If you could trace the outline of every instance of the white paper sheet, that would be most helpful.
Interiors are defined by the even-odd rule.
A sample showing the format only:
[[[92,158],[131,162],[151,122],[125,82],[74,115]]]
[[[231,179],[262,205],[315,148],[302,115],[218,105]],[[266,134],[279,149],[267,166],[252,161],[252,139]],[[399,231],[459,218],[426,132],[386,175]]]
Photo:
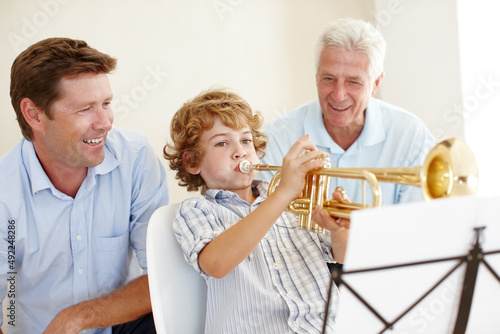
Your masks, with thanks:
[[[484,252],[500,250],[500,197],[486,198],[468,196],[397,205],[385,208],[355,211],[352,215],[350,235],[344,267],[345,272],[362,269],[467,255],[474,244],[474,227],[485,226],[479,241]],[[373,307],[389,323],[396,319],[457,264],[458,260],[393,269],[343,275],[343,279]],[[466,265],[462,265],[419,304],[397,322],[393,328],[384,332],[390,334],[437,333],[451,333],[455,325]],[[500,282],[480,263],[469,321],[466,333],[500,333]],[[386,326],[345,287],[340,286],[341,295],[336,322],[336,333],[380,333]],[[493,254],[484,258],[500,276],[500,254]]]

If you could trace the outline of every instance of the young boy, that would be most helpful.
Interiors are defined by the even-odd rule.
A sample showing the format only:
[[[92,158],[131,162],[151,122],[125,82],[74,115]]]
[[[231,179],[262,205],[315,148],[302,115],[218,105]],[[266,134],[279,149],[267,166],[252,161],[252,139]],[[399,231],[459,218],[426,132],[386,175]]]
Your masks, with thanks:
[[[329,230],[321,235],[298,228],[298,217],[286,211],[289,203],[299,196],[304,186],[306,172],[323,166],[322,155],[308,139],[307,135],[299,139],[284,158],[280,184],[271,195],[267,196],[268,182],[253,179],[258,171],[243,174],[239,168],[240,161],[248,160],[255,165],[264,154],[266,137],[259,129],[262,123],[260,115],[253,112],[248,103],[236,94],[222,91],[207,91],[188,102],[175,114],[171,124],[172,143],[165,146],[163,154],[177,174],[180,185],[187,186],[189,191],[201,190],[204,196],[187,199],[179,204],[174,222],[174,230],[187,260],[207,281],[208,295],[206,333],[321,333],[325,319],[324,315],[330,278],[327,262],[343,262],[348,230],[329,221],[321,226]],[[334,304],[328,320],[328,332],[333,331]],[[315,210],[316,223],[324,222],[319,210]],[[337,299],[338,292],[335,288],[333,301]]]

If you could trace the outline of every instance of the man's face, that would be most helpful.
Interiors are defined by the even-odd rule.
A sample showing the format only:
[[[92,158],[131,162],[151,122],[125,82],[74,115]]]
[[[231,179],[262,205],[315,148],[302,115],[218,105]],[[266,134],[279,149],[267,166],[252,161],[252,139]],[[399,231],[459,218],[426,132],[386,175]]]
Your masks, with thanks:
[[[41,131],[34,141],[35,147],[40,160],[45,168],[58,168],[62,170],[91,167],[99,165],[104,160],[104,145],[108,131],[112,129],[113,115],[110,105],[112,93],[107,74],[83,73],[61,79],[60,85],[63,96],[52,105],[52,119],[48,118],[45,114],[41,114]]]
[[[369,66],[369,59],[366,54],[358,51],[342,50],[332,47],[326,47],[321,54],[316,79],[319,101],[323,114],[325,126],[329,132],[336,128],[342,128],[349,131],[360,131],[364,123],[364,112],[369,102],[370,98],[376,91],[382,78],[382,74],[374,80],[370,79],[368,70]]]
[[[217,116],[213,127],[202,134],[200,139],[204,147],[204,155],[202,160],[198,167],[189,171],[193,174],[200,174],[207,185],[209,189],[221,189],[233,191],[238,194],[241,198],[245,199],[251,189],[251,184],[257,172],[253,171],[246,174],[242,173],[239,168],[240,161],[248,160],[253,164],[259,163],[259,159],[255,151],[252,132],[248,127],[237,130],[225,126]]]

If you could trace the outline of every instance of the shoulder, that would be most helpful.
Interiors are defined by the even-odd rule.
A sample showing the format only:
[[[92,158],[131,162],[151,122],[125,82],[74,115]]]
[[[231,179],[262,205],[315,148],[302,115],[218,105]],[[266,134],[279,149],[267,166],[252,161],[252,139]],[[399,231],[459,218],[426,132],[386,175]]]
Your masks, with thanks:
[[[394,139],[396,141],[420,141],[429,144],[433,143],[434,139],[426,124],[416,115],[405,109],[377,99],[372,98],[370,102],[370,107],[379,111],[382,124],[387,136]]]
[[[23,138],[13,149],[0,158],[0,182],[1,186],[0,197],[0,216],[6,219],[19,218],[19,213],[23,208],[27,208],[27,198],[32,194],[31,189],[32,189],[28,172],[29,164],[23,160],[23,145],[26,144],[32,145]]]
[[[204,197],[198,196],[194,196],[185,199],[178,204],[178,208],[190,208],[202,205],[206,202],[208,202]]]
[[[407,110],[383,101],[372,99],[373,100],[369,103],[380,111],[381,120],[385,133],[385,146],[394,153],[398,147],[401,156],[407,156],[409,161],[413,163],[416,159],[414,155],[423,152],[427,152],[429,148],[433,145],[435,141],[430,131],[426,125],[419,117]]]
[[[129,158],[136,159],[141,155],[143,155],[147,152],[152,151],[152,148],[146,136],[139,132],[129,129],[113,128],[108,134],[106,141],[106,147],[113,156],[119,161]]]
[[[202,197],[194,196],[195,197],[188,198],[182,201],[177,205],[174,218],[174,230],[183,230],[187,233],[186,229],[191,231],[190,234],[195,232],[191,230],[197,230],[208,221],[215,221],[218,211],[216,204],[209,201]]]
[[[203,197],[199,196],[195,196],[182,200],[177,206],[176,211],[177,215],[185,215],[185,213],[192,213],[193,210],[202,211],[207,213],[213,210],[212,206],[213,206],[212,202]]]
[[[22,139],[16,146],[0,158],[0,182],[2,185],[11,184],[17,179],[15,176],[20,174],[20,171],[23,170],[22,165],[23,164],[22,157],[22,146],[26,139]]]
[[[279,146],[286,150],[299,138],[306,133],[306,123],[310,123],[315,118],[321,119],[321,117],[313,117],[317,114],[321,115],[321,110],[318,101],[316,99],[298,107],[284,114],[273,120],[265,126],[263,131],[269,138],[268,146],[266,150],[266,154],[272,154],[273,148]]]
[[[145,146],[149,145],[146,135],[134,130],[118,128],[113,128],[108,134],[106,141],[106,145],[110,149],[139,149]]]
[[[405,109],[387,102],[374,98],[372,98],[370,102],[370,106],[377,108],[380,112],[384,120],[391,123],[398,122],[403,123],[407,126],[413,125],[419,127],[426,127],[424,123],[418,116],[411,112]]]
[[[271,130],[280,128],[284,126],[289,127],[294,125],[298,125],[303,126],[306,117],[309,112],[316,112],[318,109],[320,113],[319,103],[317,99],[314,99],[283,114],[272,120],[266,125],[265,130]]]

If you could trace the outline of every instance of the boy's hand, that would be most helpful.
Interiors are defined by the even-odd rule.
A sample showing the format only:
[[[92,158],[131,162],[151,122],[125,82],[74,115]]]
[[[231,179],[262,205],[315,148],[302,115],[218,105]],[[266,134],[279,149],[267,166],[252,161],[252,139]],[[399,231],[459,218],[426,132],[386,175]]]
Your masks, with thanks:
[[[306,134],[293,144],[293,145],[283,159],[283,164],[281,172],[281,179],[278,187],[276,191],[280,191],[284,196],[288,196],[291,201],[299,197],[305,185],[305,178],[307,173],[312,170],[320,168],[324,166],[324,161],[320,159],[325,153],[317,149],[313,142],[308,141],[310,135]]]

